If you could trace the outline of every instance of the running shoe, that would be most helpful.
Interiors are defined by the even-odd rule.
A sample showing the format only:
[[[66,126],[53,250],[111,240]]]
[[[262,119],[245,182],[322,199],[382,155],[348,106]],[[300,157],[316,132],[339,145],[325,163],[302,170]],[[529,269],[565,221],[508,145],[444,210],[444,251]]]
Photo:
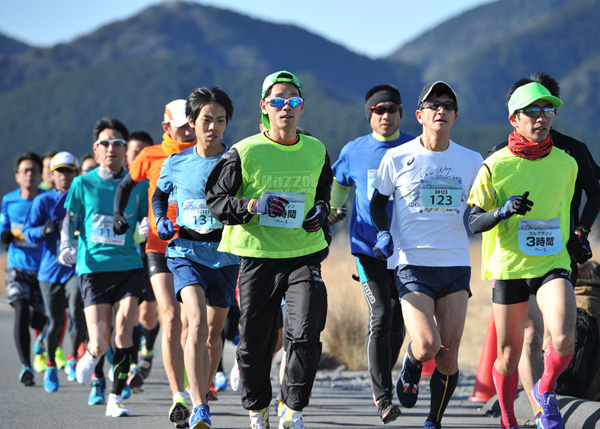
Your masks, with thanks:
[[[129,385],[125,384],[121,392],[121,399],[125,400],[130,398],[132,393],[131,389]]]
[[[131,389],[132,393],[140,393],[144,390],[143,386],[144,382],[143,378],[137,366],[130,371],[130,375],[127,379],[127,384]]]
[[[95,368],[98,363],[99,359],[94,359],[90,353],[87,351],[77,364],[76,369],[76,377],[77,381],[81,384],[87,384],[90,382]]]
[[[154,353],[153,351],[149,351],[143,346],[140,356],[138,360],[138,366],[141,372],[142,379],[146,379],[150,375]]]
[[[382,423],[385,424],[389,423],[397,419],[401,414],[400,408],[396,405],[394,405],[390,399],[385,397],[381,397],[378,401],[375,401]]]
[[[424,425],[424,429],[442,429],[441,423],[438,422],[436,423],[428,421],[426,421]]]
[[[236,359],[230,373],[230,383],[233,391],[238,392],[241,390],[241,378],[238,365]]]
[[[171,422],[175,423],[177,427],[187,427],[190,414],[190,409],[188,404],[186,400],[181,393],[174,395],[174,401],[169,411],[169,417]]]
[[[45,352],[45,348],[42,338],[41,340],[42,334],[40,333],[36,339],[34,343],[33,352],[36,355],[40,355],[44,353]]]
[[[216,391],[225,391],[227,387],[228,383],[227,375],[223,372],[217,372],[215,375],[213,382]]]
[[[218,399],[218,392],[215,388],[214,382],[211,382],[207,396],[208,401],[217,401]]]
[[[276,398],[275,404],[276,412],[277,417],[281,418],[282,417],[284,413],[284,409],[285,405],[281,397],[281,392],[279,392]]]
[[[45,371],[46,367],[46,363],[45,352],[41,353],[43,354],[35,354],[34,358],[33,367],[36,372],[41,373]]]
[[[269,422],[268,408],[262,408],[264,409],[254,411],[250,410],[249,413],[251,429],[270,429]]]
[[[106,412],[106,416],[113,417],[121,417],[130,416],[130,411],[124,406],[122,402],[122,398],[118,395],[110,393],[108,397]]]
[[[560,413],[555,392],[544,392],[543,394],[539,392],[539,380],[537,381],[532,391],[532,395],[534,400],[540,409],[539,421],[537,423],[539,429],[564,429],[564,424],[563,419]]]
[[[189,421],[189,427],[192,429],[211,429],[211,417],[209,407],[206,405],[200,405],[195,408],[193,413]]]
[[[67,364],[65,368],[65,373],[67,374],[67,378],[70,382],[76,380],[76,373],[77,359],[73,357],[67,361]]]
[[[106,378],[101,379],[94,379],[92,383],[92,389],[88,399],[88,405],[106,405]]]
[[[24,366],[20,372],[19,377],[19,381],[24,384],[24,385],[29,387],[35,385],[35,382],[33,370],[30,366]]]
[[[416,404],[418,397],[418,392],[422,369],[422,365],[417,368],[409,361],[408,352],[405,356],[401,373],[396,384],[396,392],[399,400],[402,405],[407,408],[412,408]]]
[[[305,429],[305,426],[304,426],[301,412],[296,411],[291,409],[285,405],[284,406],[283,414],[280,418],[279,429]]]
[[[64,351],[61,347],[57,347],[56,351],[55,352],[55,359],[56,365],[59,370],[61,370],[65,368],[67,364],[67,360]]]
[[[45,371],[44,382],[44,389],[49,393],[53,392],[57,392],[59,389],[59,385],[58,370],[56,366],[52,367],[48,366]]]

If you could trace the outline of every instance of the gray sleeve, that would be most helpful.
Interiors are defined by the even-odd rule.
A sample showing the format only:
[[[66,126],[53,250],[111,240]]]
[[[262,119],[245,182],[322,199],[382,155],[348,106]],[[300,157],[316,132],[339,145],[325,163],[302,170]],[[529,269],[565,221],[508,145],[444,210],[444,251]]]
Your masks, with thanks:
[[[71,212],[67,212],[62,222],[61,226],[60,237],[60,250],[61,252],[64,248],[71,247],[74,239],[74,233],[77,227],[77,223],[79,216]]]

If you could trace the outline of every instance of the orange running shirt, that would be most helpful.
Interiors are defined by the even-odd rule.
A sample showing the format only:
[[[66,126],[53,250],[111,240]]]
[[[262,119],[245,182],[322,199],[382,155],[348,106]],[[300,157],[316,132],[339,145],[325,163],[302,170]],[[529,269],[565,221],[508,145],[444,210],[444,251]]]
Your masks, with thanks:
[[[142,150],[129,167],[129,172],[131,177],[136,183],[145,180],[149,180],[148,197],[148,215],[150,228],[146,246],[146,252],[165,253],[168,242],[160,239],[157,234],[157,228],[151,202],[161,170],[161,165],[167,157],[195,145],[196,141],[185,143],[172,140],[169,135],[164,133],[162,144],[147,147]],[[176,231],[178,229],[176,221],[177,204],[169,204],[167,216],[172,221]]]

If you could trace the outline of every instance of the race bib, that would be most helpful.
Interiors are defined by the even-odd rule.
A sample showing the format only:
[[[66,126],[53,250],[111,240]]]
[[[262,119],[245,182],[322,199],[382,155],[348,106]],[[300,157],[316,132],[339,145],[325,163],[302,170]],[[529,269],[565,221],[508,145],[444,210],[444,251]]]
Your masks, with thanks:
[[[205,200],[198,199],[194,200],[186,200],[181,207],[182,223],[185,227],[193,229],[199,233],[204,234],[223,228],[223,224],[211,216]]]
[[[463,189],[460,179],[430,179],[428,180],[423,180],[420,185],[419,204],[422,212],[426,213],[447,214],[459,214],[463,198]]]
[[[563,248],[561,236],[560,222],[558,218],[552,219],[519,219],[518,228],[518,238],[519,248],[524,254],[532,256],[541,256],[558,254]]]
[[[271,195],[276,195],[284,198],[289,201],[284,214],[280,216],[264,215],[260,215],[259,225],[266,226],[286,228],[300,228],[304,220],[305,206],[305,197],[304,193],[290,192],[273,192],[267,191],[263,193],[263,199]]]
[[[113,219],[112,215],[108,215],[92,214],[92,225],[90,237],[90,242],[97,243],[108,244],[118,246],[124,246],[125,242],[125,234],[121,235],[116,235],[113,230]]]

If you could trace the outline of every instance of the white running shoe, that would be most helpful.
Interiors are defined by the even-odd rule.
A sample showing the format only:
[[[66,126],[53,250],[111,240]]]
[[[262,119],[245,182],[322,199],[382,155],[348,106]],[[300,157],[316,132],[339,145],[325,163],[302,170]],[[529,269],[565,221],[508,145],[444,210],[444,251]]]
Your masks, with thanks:
[[[111,393],[108,397],[106,412],[106,416],[113,417],[121,417],[130,416],[130,411],[123,405],[122,400],[120,395],[116,395]]]
[[[230,373],[230,383],[233,391],[238,392],[241,390],[241,378],[237,361],[237,359],[234,361],[234,365]]]
[[[76,378],[79,383],[86,385],[90,383],[95,368],[99,361],[99,359],[95,359],[87,350],[86,353],[82,357],[77,364],[76,371]]]

